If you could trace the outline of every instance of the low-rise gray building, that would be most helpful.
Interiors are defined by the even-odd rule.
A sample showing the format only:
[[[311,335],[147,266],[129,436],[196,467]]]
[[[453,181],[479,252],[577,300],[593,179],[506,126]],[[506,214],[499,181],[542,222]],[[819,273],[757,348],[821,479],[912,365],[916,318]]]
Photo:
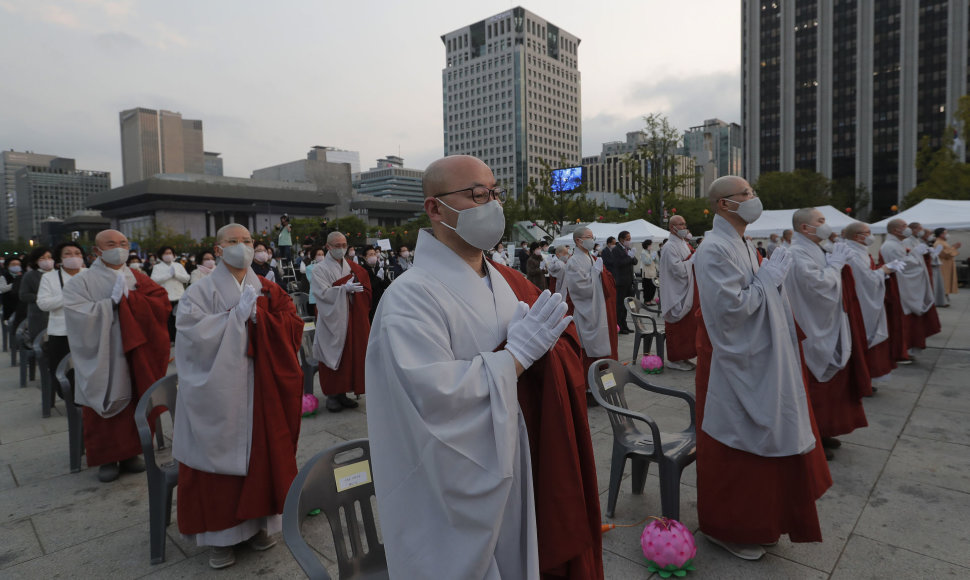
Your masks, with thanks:
[[[255,233],[270,233],[283,213],[288,213],[291,218],[310,217],[321,217],[340,200],[336,188],[327,190],[311,183],[299,183],[283,181],[264,181],[241,178],[212,176],[197,174],[164,174],[93,195],[88,200],[88,207],[102,211],[104,216],[111,219],[112,225],[130,237],[144,236],[161,229],[187,235],[195,239],[211,236],[222,226],[234,222],[244,224]]]
[[[339,156],[342,160],[338,162],[331,161],[331,157],[338,154],[353,153],[315,145],[308,153],[306,159],[281,164],[255,170],[251,175],[253,181],[276,181],[311,184],[321,191],[334,194],[337,200],[328,210],[327,218],[337,218],[351,214],[350,203],[352,195],[352,182],[351,177],[353,165],[350,159],[345,156]]]

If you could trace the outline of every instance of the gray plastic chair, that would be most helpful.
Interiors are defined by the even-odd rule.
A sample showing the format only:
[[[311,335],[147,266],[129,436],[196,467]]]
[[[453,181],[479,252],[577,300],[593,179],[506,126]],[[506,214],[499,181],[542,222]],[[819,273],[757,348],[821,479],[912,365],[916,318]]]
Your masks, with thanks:
[[[318,362],[313,355],[313,345],[315,330],[305,330],[303,334],[302,341],[298,353],[299,362],[303,371],[304,381],[303,389],[305,394],[313,394],[314,388],[314,376],[319,370]]]
[[[661,316],[659,307],[655,308],[645,305],[639,300],[633,297],[626,297],[625,305],[633,320],[635,333],[633,342],[634,350],[631,364],[639,364],[638,357],[641,342],[645,341],[643,352],[647,355],[650,351],[655,339],[656,341],[658,356],[663,360],[665,349],[665,331],[659,328],[655,317]]]
[[[64,400],[68,422],[70,468],[72,473],[81,472],[81,456],[84,452],[83,429],[83,421],[81,407],[75,404],[74,391],[74,373],[72,357],[69,353],[61,360],[54,374],[59,383]]]
[[[637,495],[642,494],[650,462],[658,463],[659,468],[662,515],[672,519],[679,519],[680,478],[683,469],[696,459],[695,397],[689,393],[650,384],[641,372],[609,359],[603,359],[591,364],[588,373],[588,382],[595,400],[608,412],[614,436],[606,517],[613,517],[627,457],[632,459],[632,492]],[[647,415],[629,410],[625,395],[626,385],[632,385],[648,391],[686,400],[689,408],[690,426],[682,432],[662,433],[654,420]],[[648,433],[641,432],[637,426],[636,421],[644,423],[650,428]]]
[[[2,335],[2,352],[8,352],[9,332],[7,321],[2,307],[0,307],[0,335]]]
[[[37,371],[40,375],[42,399],[42,417],[46,418],[50,416],[50,410],[54,405],[54,394],[53,377],[50,376],[48,356],[44,349],[44,345],[47,339],[47,330],[45,329],[33,340],[32,349],[33,357],[37,367]]]
[[[317,454],[301,469],[291,485],[285,501],[283,517],[283,537],[290,551],[308,577],[314,580],[332,578],[315,553],[302,537],[301,525],[311,511],[318,509],[328,520],[333,536],[340,578],[375,579],[388,579],[385,550],[377,535],[376,516],[371,504],[375,494],[370,468],[369,440],[359,439],[339,444]],[[369,482],[338,492],[334,472],[336,468],[366,461]],[[363,552],[362,533],[365,534],[368,551]],[[346,547],[349,542],[353,555],[348,554]],[[355,516],[359,508],[362,522]]]
[[[308,313],[309,295],[304,292],[294,292],[289,295],[293,301],[297,311],[297,313],[300,317],[304,318],[308,317]]]
[[[156,381],[139,400],[135,412],[135,420],[143,451],[149,491],[151,565],[161,563],[165,561],[166,529],[171,522],[171,508],[173,491],[178,481],[178,463],[173,457],[168,463],[160,464],[156,457],[152,431],[149,425],[149,417],[156,408],[163,408],[168,411],[174,424],[176,406],[178,377],[174,373]],[[164,443],[160,418],[156,422],[156,438]]]
[[[15,334],[14,342],[13,342],[15,350],[19,351],[20,367],[20,388],[25,388],[28,383],[28,373],[30,381],[35,380],[36,376],[36,361],[32,347],[32,342],[28,338],[28,324],[26,318],[17,328]]]

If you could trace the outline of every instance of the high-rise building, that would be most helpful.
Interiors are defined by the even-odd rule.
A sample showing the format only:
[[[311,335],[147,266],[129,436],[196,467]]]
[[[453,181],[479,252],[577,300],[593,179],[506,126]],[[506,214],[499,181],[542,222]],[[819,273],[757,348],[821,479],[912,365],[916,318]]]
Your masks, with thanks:
[[[538,179],[543,160],[553,167],[579,165],[581,158],[581,80],[577,62],[580,39],[521,7],[516,7],[441,36],[446,50],[446,66],[442,70],[444,145],[444,155],[465,154],[479,157],[492,168],[497,180],[519,196],[523,193],[529,181]]]
[[[38,239],[42,232],[41,223],[49,218],[59,221],[64,220],[86,207],[89,196],[110,189],[110,172],[77,170],[74,159],[56,158],[46,165],[34,166],[26,166],[18,170],[15,175],[17,195],[16,213],[19,237],[27,239]]]
[[[705,195],[712,182],[719,177],[727,175],[741,175],[742,153],[742,133],[740,125],[736,123],[727,123],[719,119],[704,120],[703,125],[692,127],[684,133],[684,153],[693,159],[697,178],[695,182],[697,197]]]
[[[626,140],[603,143],[601,154],[584,157],[582,161],[584,182],[586,186],[586,196],[607,204],[611,208],[626,208],[629,204],[623,197],[635,192],[639,180],[634,177],[638,175],[643,182],[651,177],[650,160],[640,153],[640,149],[648,140],[648,135],[641,130],[626,133]],[[697,197],[694,161],[678,146],[671,152],[667,170],[670,176],[685,176],[680,184],[673,192],[677,197],[692,198]]]
[[[968,78],[968,0],[742,0],[742,116],[745,176],[751,181],[767,171],[815,170],[831,178],[845,178],[869,188],[873,210],[883,215],[917,185],[916,156],[919,140],[926,135],[937,146],[953,118],[959,98],[966,93]]]
[[[51,162],[59,157],[55,155],[39,154],[31,152],[21,152],[11,150],[0,152],[0,240],[14,240],[18,239],[16,172],[27,166],[49,166]]]
[[[405,168],[403,158],[396,156],[388,156],[376,161],[377,166],[353,176],[353,187],[358,194],[390,199],[400,199],[419,203],[423,202],[424,198],[422,186],[423,170]]]
[[[203,174],[205,170],[202,121],[183,119],[180,113],[140,108],[121,111],[120,117],[123,175],[123,182],[127,184],[143,180],[158,174],[179,174],[184,173]]]

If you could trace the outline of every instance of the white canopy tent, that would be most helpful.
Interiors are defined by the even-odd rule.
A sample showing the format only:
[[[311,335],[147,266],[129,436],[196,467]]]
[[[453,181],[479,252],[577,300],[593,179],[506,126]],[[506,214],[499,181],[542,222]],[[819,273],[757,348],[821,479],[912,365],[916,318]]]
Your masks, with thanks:
[[[622,223],[600,223],[594,222],[585,225],[593,232],[596,242],[603,245],[610,236],[616,237],[622,230],[630,231],[632,242],[641,242],[648,239],[658,242],[667,238],[670,233],[643,219],[639,219]],[[569,233],[555,239],[550,245],[556,246],[563,245],[574,245],[573,234]]]
[[[785,229],[792,229],[792,216],[797,209],[786,209],[784,210],[764,210],[760,218],[747,227],[745,233],[753,238],[768,238],[772,232],[780,236]],[[829,205],[816,207],[824,214],[826,223],[837,233],[846,226],[856,220]]]
[[[916,205],[895,215],[870,225],[873,234],[887,234],[887,224],[894,219],[902,219],[907,223],[917,222],[930,231],[940,227],[952,230],[970,230],[970,201],[959,200],[925,199]]]

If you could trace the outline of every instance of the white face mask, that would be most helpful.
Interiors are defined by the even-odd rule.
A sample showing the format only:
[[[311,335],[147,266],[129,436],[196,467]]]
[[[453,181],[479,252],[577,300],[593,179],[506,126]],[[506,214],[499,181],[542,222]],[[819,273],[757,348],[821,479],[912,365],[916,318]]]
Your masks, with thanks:
[[[115,266],[124,264],[130,254],[127,248],[117,247],[107,250],[102,250],[101,259],[104,263]]]
[[[202,266],[206,268],[211,269],[215,267],[215,261],[211,259],[207,259],[202,261]]]
[[[438,198],[437,201],[452,211],[458,213],[457,225],[453,227],[442,220],[442,225],[456,232],[468,244],[483,251],[493,247],[500,241],[505,229],[505,218],[501,203],[497,200],[493,200],[487,203],[462,210],[456,210]]]
[[[314,263],[318,263],[323,261],[324,260],[326,256],[324,255],[319,255],[314,258]]]
[[[596,243],[595,244],[595,239],[591,238],[587,238],[585,239],[579,240],[580,244],[585,250],[589,251],[593,251],[595,247]]]
[[[760,198],[756,197],[742,202],[738,202],[725,198],[728,202],[737,204],[738,208],[735,210],[728,210],[738,215],[746,223],[750,224],[757,220],[761,215],[763,210],[763,206]]]
[[[400,257],[406,259],[410,257],[410,252],[406,250],[401,252],[400,253]]]
[[[828,224],[824,223],[817,226],[813,226],[809,225],[809,227],[813,227],[815,230],[815,235],[822,239],[824,241],[828,241],[832,233],[831,227]]]
[[[912,230],[908,227],[906,227],[900,234],[904,237],[908,237],[912,235]]]
[[[133,262],[129,264],[129,268],[132,269],[137,270],[141,270],[142,266],[143,265],[139,262]]]
[[[234,268],[241,269],[249,268],[253,261],[255,252],[253,248],[245,244],[239,243],[227,246],[221,246],[223,251],[222,254],[223,261]]]
[[[17,265],[12,265],[14,266],[10,266],[8,270],[11,274],[16,275],[20,274],[22,270],[21,266]]]
[[[823,239],[823,240],[819,242],[820,247],[822,248],[824,252],[832,252],[833,248],[833,244],[827,239]]]
[[[54,266],[54,259],[43,259],[37,261],[38,268],[42,271],[46,272],[52,270]]]
[[[264,251],[254,252],[254,259],[258,262],[262,263],[267,261],[269,257],[268,253]]]
[[[162,261],[167,264],[171,264],[174,260],[174,256],[171,254],[166,254],[162,256]]]
[[[339,261],[343,259],[346,254],[346,248],[333,248],[329,250],[329,255],[331,255],[335,260]]]
[[[366,258],[366,263],[371,266],[372,266],[376,265],[377,261],[377,257],[375,256],[370,256]]]
[[[867,235],[863,243],[867,246],[872,246],[875,242],[875,237],[871,235]]]
[[[684,229],[680,230],[677,230],[677,236],[685,240],[691,239],[691,235],[689,231],[690,230]]]
[[[83,257],[74,256],[72,257],[67,257],[62,259],[62,267],[69,270],[80,270],[83,266]]]

